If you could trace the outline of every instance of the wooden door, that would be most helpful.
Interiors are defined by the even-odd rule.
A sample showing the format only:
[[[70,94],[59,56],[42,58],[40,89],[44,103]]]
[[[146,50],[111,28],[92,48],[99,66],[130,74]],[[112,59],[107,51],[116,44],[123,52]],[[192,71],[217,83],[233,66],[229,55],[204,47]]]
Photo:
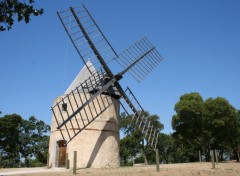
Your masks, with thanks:
[[[58,167],[64,167],[66,163],[66,142],[63,140],[59,141],[58,142]]]

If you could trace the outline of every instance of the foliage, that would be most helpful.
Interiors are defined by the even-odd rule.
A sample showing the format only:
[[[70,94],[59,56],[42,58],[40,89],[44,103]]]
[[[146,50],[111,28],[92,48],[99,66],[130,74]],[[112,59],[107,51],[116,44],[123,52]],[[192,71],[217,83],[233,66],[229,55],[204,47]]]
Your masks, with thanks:
[[[201,96],[197,93],[192,93],[190,94],[186,94],[180,97],[180,101],[176,103],[175,107],[176,115],[173,116],[172,121],[172,126],[175,131],[183,137],[183,139],[190,140],[194,143],[197,144],[202,142],[202,134],[201,136],[203,129],[203,106],[204,102]],[[194,127],[199,127],[197,128],[192,128]]]
[[[136,126],[135,128],[134,122],[132,119],[133,115],[129,115],[129,117],[126,113],[122,113],[120,117],[120,128],[122,132],[126,135],[124,138],[120,140],[120,156],[122,165],[127,164],[133,157],[138,160],[141,160],[141,156],[143,157],[145,161],[144,162],[154,163],[155,161],[155,153],[151,147],[147,145],[146,146],[146,141],[144,140],[144,136],[141,132]],[[158,131],[162,130],[164,126],[163,125],[159,120],[160,120],[159,116],[155,115],[151,115],[147,112],[140,112],[145,115],[148,119]],[[147,157],[148,161],[146,159]]]
[[[138,154],[134,160],[135,163],[138,164],[146,162],[144,160],[144,156],[141,152],[139,155]]]
[[[16,17],[19,22],[23,20],[26,22],[24,23],[29,23],[31,15],[38,16],[43,14],[43,9],[35,9],[33,6],[34,2],[35,4],[34,0],[23,1],[17,0],[1,0],[0,3],[0,31],[9,30],[11,29]]]
[[[175,147],[178,148],[175,152],[176,152],[176,156],[183,157],[179,159],[174,158],[180,162],[193,161],[198,161],[198,151],[201,151],[205,156],[207,161],[210,161],[209,150],[214,149],[219,150],[222,160],[224,152],[233,151],[239,160],[239,143],[240,133],[238,132],[240,129],[238,114],[233,106],[225,99],[221,97],[213,98],[208,98],[205,102],[199,93],[191,93],[189,94],[185,94],[181,96],[179,101],[176,103],[175,108],[176,114],[172,118],[172,126],[175,131],[173,134]]]
[[[168,164],[171,156],[171,154],[174,150],[174,141],[171,135],[167,135],[167,134],[160,133],[159,136],[159,142],[157,146],[157,147],[159,151],[160,159],[164,161],[167,165]]]
[[[231,136],[231,129],[234,126],[235,110],[229,103],[226,99],[219,97],[215,99],[211,98],[210,98],[205,101],[205,112],[206,122],[205,126],[206,130],[208,130],[211,136],[211,142],[210,144],[214,150],[222,146],[223,145],[222,147],[228,143],[227,138],[228,140]]]
[[[20,128],[22,124],[22,117],[16,114],[11,114],[13,115],[7,115],[5,116],[0,118],[0,146],[1,164],[4,167],[8,166],[13,167],[17,167],[19,162],[20,162],[19,152],[20,148],[20,143],[19,139],[20,133]]]
[[[120,129],[123,133],[124,132],[125,135],[133,133],[135,129],[133,120],[132,119],[133,115],[128,116],[124,111],[122,114],[121,112],[120,119]]]
[[[31,116],[28,120],[24,120],[21,130],[20,136],[21,144],[20,151],[21,155],[25,160],[25,166],[28,167],[30,166],[29,158],[35,156],[37,160],[43,163],[46,163],[47,159],[47,155],[49,136],[45,135],[50,129],[49,125],[46,125],[43,121],[39,120],[38,120],[33,116]]]
[[[147,162],[146,164],[155,164],[156,162],[156,153],[153,148],[149,145],[146,145],[144,148],[143,154],[143,158],[145,155]],[[145,160],[144,162],[146,162]]]
[[[33,116],[26,120],[22,119],[22,117],[16,114],[6,115],[0,119],[0,150],[2,158],[1,159],[1,165],[4,167],[18,167],[22,166],[26,167],[33,166],[41,166],[44,164],[46,164],[48,147],[49,136],[45,135],[50,131],[50,127],[40,120],[38,120]],[[25,162],[21,164],[21,160]]]
[[[134,132],[124,137],[124,138],[120,140],[120,157],[122,165],[126,165],[130,159],[131,161],[133,157],[136,156],[137,153],[141,152],[142,148],[141,141],[142,141],[142,137],[138,130]]]
[[[230,140],[228,140],[231,146],[232,152],[233,150],[234,159],[237,159],[235,160],[240,161],[240,110],[236,110],[235,113],[236,114],[234,120],[233,125],[231,129],[229,129],[230,133],[230,137],[228,139]]]
[[[164,129],[164,125],[161,123],[160,122],[160,117],[157,115],[148,115],[148,119],[154,127],[154,128],[158,130],[158,132],[159,132]]]

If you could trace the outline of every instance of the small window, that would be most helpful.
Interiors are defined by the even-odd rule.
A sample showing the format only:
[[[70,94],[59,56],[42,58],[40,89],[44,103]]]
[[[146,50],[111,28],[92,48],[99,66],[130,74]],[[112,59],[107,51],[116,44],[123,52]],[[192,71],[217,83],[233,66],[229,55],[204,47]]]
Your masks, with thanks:
[[[62,111],[67,111],[67,103],[63,103],[62,106]]]

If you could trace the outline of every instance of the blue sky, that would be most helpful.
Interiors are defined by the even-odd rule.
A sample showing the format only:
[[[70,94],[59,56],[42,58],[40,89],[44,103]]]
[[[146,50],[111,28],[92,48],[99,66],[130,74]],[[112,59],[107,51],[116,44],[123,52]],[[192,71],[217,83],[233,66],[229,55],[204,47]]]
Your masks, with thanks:
[[[40,17],[32,17],[30,24],[15,23],[12,30],[0,33],[0,78],[1,82],[0,101],[0,109],[2,115],[15,113],[19,114],[24,118],[28,118],[33,115],[49,124],[52,118],[50,108],[55,98],[63,94],[83,65],[80,59],[68,38],[55,12],[69,7],[84,3],[116,51],[119,53],[140,38],[146,36],[164,57],[164,61],[144,80],[139,84],[128,76],[122,81],[123,87],[127,85],[131,88],[143,107],[152,114],[160,115],[160,120],[165,126],[163,132],[168,133],[172,132],[171,125],[171,119],[174,112],[174,106],[182,94],[193,92],[199,92],[204,99],[211,97],[215,98],[219,96],[226,98],[235,108],[240,109],[240,10],[240,0],[203,0],[199,1],[189,0],[163,0],[126,0],[116,1],[108,0],[94,1],[54,0],[52,1],[38,1],[36,5],[45,9],[44,15]]]

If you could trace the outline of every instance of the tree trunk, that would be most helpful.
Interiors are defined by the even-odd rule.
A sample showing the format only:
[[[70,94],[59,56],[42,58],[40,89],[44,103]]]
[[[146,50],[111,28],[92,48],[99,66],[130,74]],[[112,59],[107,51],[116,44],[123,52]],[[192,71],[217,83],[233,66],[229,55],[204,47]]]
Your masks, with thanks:
[[[30,162],[27,156],[25,159],[25,167],[30,167]]]
[[[239,151],[238,150],[234,150],[234,152],[233,152],[236,157],[237,162],[239,162]]]
[[[236,153],[237,155],[237,162],[239,162],[240,160],[240,149],[238,145],[237,147]]]
[[[240,151],[238,150],[237,152],[238,160],[237,160],[239,163],[240,159]]]
[[[145,166],[146,165],[148,165],[148,163],[145,153],[143,153],[144,159]]]
[[[170,163],[169,162],[168,157],[165,158],[166,164]]]
[[[237,162],[239,162],[240,160],[240,152],[238,150],[237,152]]]
[[[210,150],[206,147],[204,147],[204,151],[206,160],[206,162],[210,162]]]

